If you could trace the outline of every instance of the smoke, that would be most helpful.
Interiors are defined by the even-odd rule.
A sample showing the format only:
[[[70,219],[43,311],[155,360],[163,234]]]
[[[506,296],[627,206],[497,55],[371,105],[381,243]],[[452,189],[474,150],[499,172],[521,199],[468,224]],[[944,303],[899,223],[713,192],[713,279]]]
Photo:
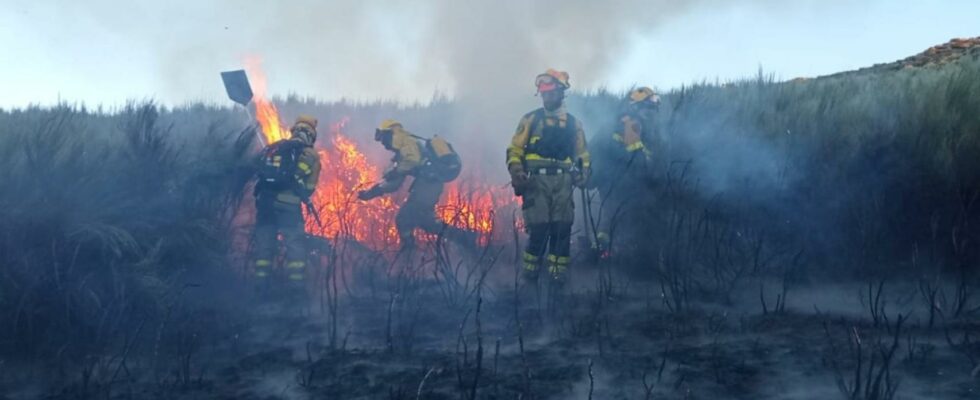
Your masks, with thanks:
[[[427,100],[431,94],[446,94],[458,100],[462,112],[455,116],[454,130],[511,133],[520,115],[536,105],[532,84],[535,75],[550,67],[570,71],[573,89],[598,88],[619,60],[623,60],[631,44],[694,7],[720,2],[709,0],[687,2],[627,0],[612,2],[542,0],[533,2],[509,0],[491,2],[436,0],[409,2],[376,2],[299,0],[287,2],[189,1],[120,4],[107,0],[80,3],[71,2],[46,10],[82,26],[92,26],[114,37],[127,39],[128,47],[153,54],[156,75],[164,88],[154,95],[165,99],[199,99],[224,101],[216,71],[240,67],[244,57],[257,56],[264,60],[272,93],[295,93],[323,99],[338,99],[354,95],[353,100]]]
[[[573,80],[593,86],[636,37],[652,31],[661,22],[703,2],[638,1],[634,0],[610,3],[546,0],[533,3],[513,0],[490,2],[431,0],[410,3],[300,0],[277,3],[245,3],[233,1],[146,3],[121,4],[107,0],[98,0],[81,4],[70,2],[37,12],[61,14],[64,20],[73,20],[78,30],[95,28],[127,39],[134,45],[158,53],[160,77],[186,93],[187,84],[209,84],[213,77],[202,69],[217,64],[235,64],[246,54],[260,55],[292,77],[290,91],[333,97],[339,94],[360,93],[366,98],[402,98],[407,93],[441,90],[470,96],[520,89],[527,92],[534,75],[550,65],[572,71]]]
[[[625,1],[610,3],[586,1],[548,1],[535,2],[515,1],[481,2],[462,2],[444,1],[436,2],[434,23],[426,28],[430,44],[425,52],[435,57],[437,69],[448,73],[458,98],[465,100],[499,101],[515,95],[531,93],[533,77],[548,67],[569,70],[574,87],[594,87],[600,83],[604,75],[623,55],[635,38],[652,32],[660,22],[683,11],[697,2],[688,2],[683,5],[665,1]]]
[[[161,50],[161,77],[183,90],[194,84],[209,84],[211,76],[200,69],[216,63],[235,63],[245,54],[258,54],[268,61],[271,76],[289,75],[287,90],[328,98],[356,92],[365,98],[410,98],[439,89],[464,99],[498,101],[515,93],[530,94],[534,75],[551,66],[570,71],[574,86],[595,87],[635,39],[652,32],[659,24],[702,2],[641,1],[634,0],[605,3],[582,0],[570,1],[549,0],[533,2],[510,0],[490,2],[435,0],[416,2],[325,2],[305,0],[271,4],[249,4],[227,1],[199,2],[153,9],[146,6],[136,12],[163,13],[160,20],[144,28],[145,20],[119,24],[114,13],[92,15],[97,18],[114,18],[104,26],[143,41],[147,46]]]
[[[475,132],[467,138],[483,147],[500,148],[499,138],[512,132],[520,115],[536,106],[532,86],[534,76],[551,67],[569,71],[573,88],[587,88],[599,86],[604,75],[618,62],[635,38],[650,33],[663,21],[682,12],[696,2],[679,3],[663,1],[626,1],[610,3],[586,1],[548,1],[535,2],[516,1],[474,2],[434,1],[434,23],[427,27],[425,37],[429,38],[426,54],[432,54],[432,70],[446,72],[461,110],[454,125],[457,131]]]

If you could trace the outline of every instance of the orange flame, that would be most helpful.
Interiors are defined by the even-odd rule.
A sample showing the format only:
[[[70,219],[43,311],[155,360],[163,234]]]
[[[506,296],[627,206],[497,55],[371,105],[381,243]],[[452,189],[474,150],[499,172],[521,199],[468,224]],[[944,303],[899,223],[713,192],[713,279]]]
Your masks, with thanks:
[[[272,102],[268,100],[267,83],[267,79],[261,67],[261,60],[257,58],[248,58],[245,62],[247,71],[254,94],[253,101],[255,105],[256,119],[259,124],[264,144],[268,145],[284,139],[288,139],[291,135],[288,129],[281,123],[278,110]]]
[[[331,239],[339,237],[353,239],[371,249],[380,251],[397,249],[399,239],[394,220],[399,208],[407,196],[405,190],[364,203],[356,198],[356,192],[368,188],[381,179],[381,168],[371,164],[355,143],[341,131],[350,119],[346,117],[339,122],[331,125],[331,145],[320,149],[322,173],[312,200],[321,218],[322,229],[311,216],[307,216],[306,227],[308,232]],[[482,246],[507,237],[495,231],[496,224],[496,209],[517,203],[509,190],[484,184],[478,180],[471,178],[458,180],[447,184],[442,200],[435,210],[437,218],[452,226],[477,233]],[[416,237],[423,242],[431,242],[435,236],[417,232]]]
[[[345,117],[330,126],[328,135],[317,142],[317,151],[321,159],[321,172],[316,190],[311,199],[320,219],[321,227],[312,215],[305,215],[305,228],[311,234],[332,239],[352,239],[369,248],[378,251],[398,249],[399,239],[394,219],[407,194],[404,190],[367,202],[357,200],[357,192],[368,188],[381,179],[381,168],[371,163],[355,142],[342,132],[350,118]],[[436,209],[436,217],[450,225],[478,233],[481,246],[509,238],[497,231],[496,210],[516,205],[517,201],[508,188],[497,187],[484,183],[476,174],[469,174],[466,179],[459,179],[447,185],[442,200]],[[246,64],[255,94],[256,118],[261,128],[262,139],[266,145],[290,138],[290,132],[282,125],[278,110],[266,96],[266,78],[257,62],[253,60]],[[419,233],[415,236],[422,241],[432,241],[435,236]]]
[[[371,164],[355,143],[340,131],[350,119],[346,117],[339,122],[331,125],[330,147],[317,149],[321,159],[321,173],[317,187],[312,198],[315,207],[320,215],[322,228],[308,215],[306,221],[307,231],[317,235],[333,239],[339,237],[353,239],[374,250],[394,249],[398,242],[398,235],[394,225],[394,217],[397,212],[397,208],[394,198],[387,196],[366,203],[357,199],[357,192],[368,188],[382,177],[379,168]]]
[[[440,220],[458,228],[474,231],[479,235],[479,244],[487,245],[494,241],[504,239],[496,229],[496,210],[506,206],[516,204],[514,197],[509,188],[496,187],[480,183],[477,179],[457,180],[447,185],[443,200],[437,207],[437,214]]]

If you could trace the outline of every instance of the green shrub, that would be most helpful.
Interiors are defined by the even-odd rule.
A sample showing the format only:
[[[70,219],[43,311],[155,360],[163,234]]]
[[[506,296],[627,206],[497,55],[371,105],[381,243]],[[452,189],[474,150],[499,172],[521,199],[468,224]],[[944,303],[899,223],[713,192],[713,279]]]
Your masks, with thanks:
[[[804,249],[812,261],[845,276],[890,270],[916,262],[958,268],[972,266],[977,258],[978,218],[977,200],[980,193],[980,64],[978,52],[948,65],[883,72],[860,72],[802,81],[778,82],[760,73],[757,78],[724,84],[697,84],[667,93],[658,122],[659,142],[657,166],[650,174],[663,177],[677,161],[689,161],[699,201],[689,204],[691,208],[726,209],[726,214],[746,221],[743,229],[762,228],[772,239],[773,245]],[[655,188],[635,188],[632,198],[654,198],[658,193]],[[652,260],[657,256],[646,253],[641,259]],[[640,218],[641,226],[651,226]]]
[[[154,319],[163,297],[173,291],[180,275],[193,275],[195,270],[222,265],[230,243],[229,226],[248,179],[247,154],[255,134],[252,130],[241,131],[221,124],[197,125],[179,138],[161,119],[208,112],[200,110],[166,112],[152,104],[132,104],[111,115],[90,113],[83,108],[64,105],[48,109],[33,108],[0,113],[0,179],[5,187],[0,193],[0,318],[5,324],[0,350],[7,354],[75,356],[97,350],[140,317]]]
[[[797,82],[778,82],[766,75],[726,84],[696,84],[667,93],[657,123],[658,136],[650,139],[654,163],[609,196],[607,221],[616,214],[616,261],[678,282],[723,291],[744,271],[802,262],[842,276],[860,275],[917,263],[970,269],[977,258],[980,185],[980,64],[975,55],[945,66],[882,72],[862,72]],[[203,268],[232,273],[227,257],[241,229],[232,222],[246,195],[250,173],[248,162],[256,134],[245,112],[203,103],[170,110],[153,104],[132,104],[117,110],[89,110],[82,106],[31,107],[0,112],[0,284],[0,319],[7,328],[0,335],[0,352],[29,356],[101,353],[133,321],[158,318],[163,299],[171,298]],[[399,118],[422,134],[451,132],[459,105],[440,97],[425,105],[324,103],[292,96],[278,102],[285,118],[309,112],[327,123],[351,116],[350,132],[370,132],[381,118]],[[585,122],[596,150],[597,168],[615,167],[599,145],[610,132],[620,106],[620,94],[603,91],[570,97],[569,108]],[[509,132],[492,135],[502,154]],[[467,139],[460,135],[456,147],[466,146]]]

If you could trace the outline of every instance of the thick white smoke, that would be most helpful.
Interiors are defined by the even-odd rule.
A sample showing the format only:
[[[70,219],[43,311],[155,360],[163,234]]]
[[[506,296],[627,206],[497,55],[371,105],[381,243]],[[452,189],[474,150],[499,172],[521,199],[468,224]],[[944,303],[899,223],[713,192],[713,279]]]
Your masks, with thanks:
[[[498,133],[512,132],[520,115],[535,106],[532,83],[534,76],[551,67],[569,71],[573,88],[593,88],[599,85],[605,73],[621,60],[633,40],[651,32],[665,19],[675,15],[698,2],[646,1],[624,1],[602,2],[584,0],[566,1],[553,0],[533,2],[514,0],[476,2],[444,0],[431,2],[434,18],[424,29],[426,62],[430,63],[432,70],[447,74],[456,99],[460,102],[459,129],[476,133],[471,140],[477,141],[494,140],[487,145],[499,145]]]
[[[573,91],[599,87],[604,77],[624,60],[633,42],[654,32],[668,20],[682,15],[693,7],[721,4],[720,0],[677,1],[663,0],[628,0],[604,2],[585,0],[509,0],[487,1],[419,0],[410,2],[297,0],[276,2],[209,1],[187,0],[121,3],[113,0],[95,0],[87,2],[67,2],[45,9],[88,29],[95,27],[153,55],[163,92],[146,94],[161,99],[209,99],[221,104],[226,101],[216,72],[241,67],[245,57],[262,58],[271,94],[293,93],[332,101],[353,94],[358,101],[422,99],[441,92],[457,100],[454,114],[446,116],[451,137],[487,154],[481,162],[499,163],[503,147],[521,115],[539,105],[532,84],[535,75],[552,66],[570,72]],[[126,62],[125,58],[107,57],[107,62]],[[426,127],[408,127],[427,136]]]
[[[165,92],[155,94],[164,98],[185,98],[205,94],[217,101],[222,99],[213,72],[238,66],[245,55],[256,55],[263,58],[275,91],[333,99],[352,94],[361,100],[426,98],[437,92],[487,103],[493,109],[533,93],[531,85],[534,75],[549,67],[568,70],[576,88],[595,87],[635,40],[656,29],[665,20],[710,1],[629,0],[608,2],[543,0],[531,2],[518,0],[480,1],[424,0],[408,2],[387,1],[379,2],[297,0],[277,2],[206,1],[126,2],[96,0],[85,2],[60,2],[37,12],[61,14],[81,30],[97,29],[125,39],[130,50],[142,49],[153,54]],[[107,62],[126,62],[107,53]]]

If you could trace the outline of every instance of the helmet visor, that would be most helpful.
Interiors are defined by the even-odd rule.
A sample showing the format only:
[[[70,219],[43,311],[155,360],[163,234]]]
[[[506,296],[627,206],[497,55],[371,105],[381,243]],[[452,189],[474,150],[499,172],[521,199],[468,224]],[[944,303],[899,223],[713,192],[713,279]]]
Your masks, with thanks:
[[[375,134],[374,137],[375,141],[382,141],[383,138],[393,133],[391,129],[381,129],[379,128],[375,130]]]
[[[553,77],[547,74],[543,74],[538,76],[535,81],[535,85],[538,92],[545,92],[555,90],[561,87],[559,82]]]

